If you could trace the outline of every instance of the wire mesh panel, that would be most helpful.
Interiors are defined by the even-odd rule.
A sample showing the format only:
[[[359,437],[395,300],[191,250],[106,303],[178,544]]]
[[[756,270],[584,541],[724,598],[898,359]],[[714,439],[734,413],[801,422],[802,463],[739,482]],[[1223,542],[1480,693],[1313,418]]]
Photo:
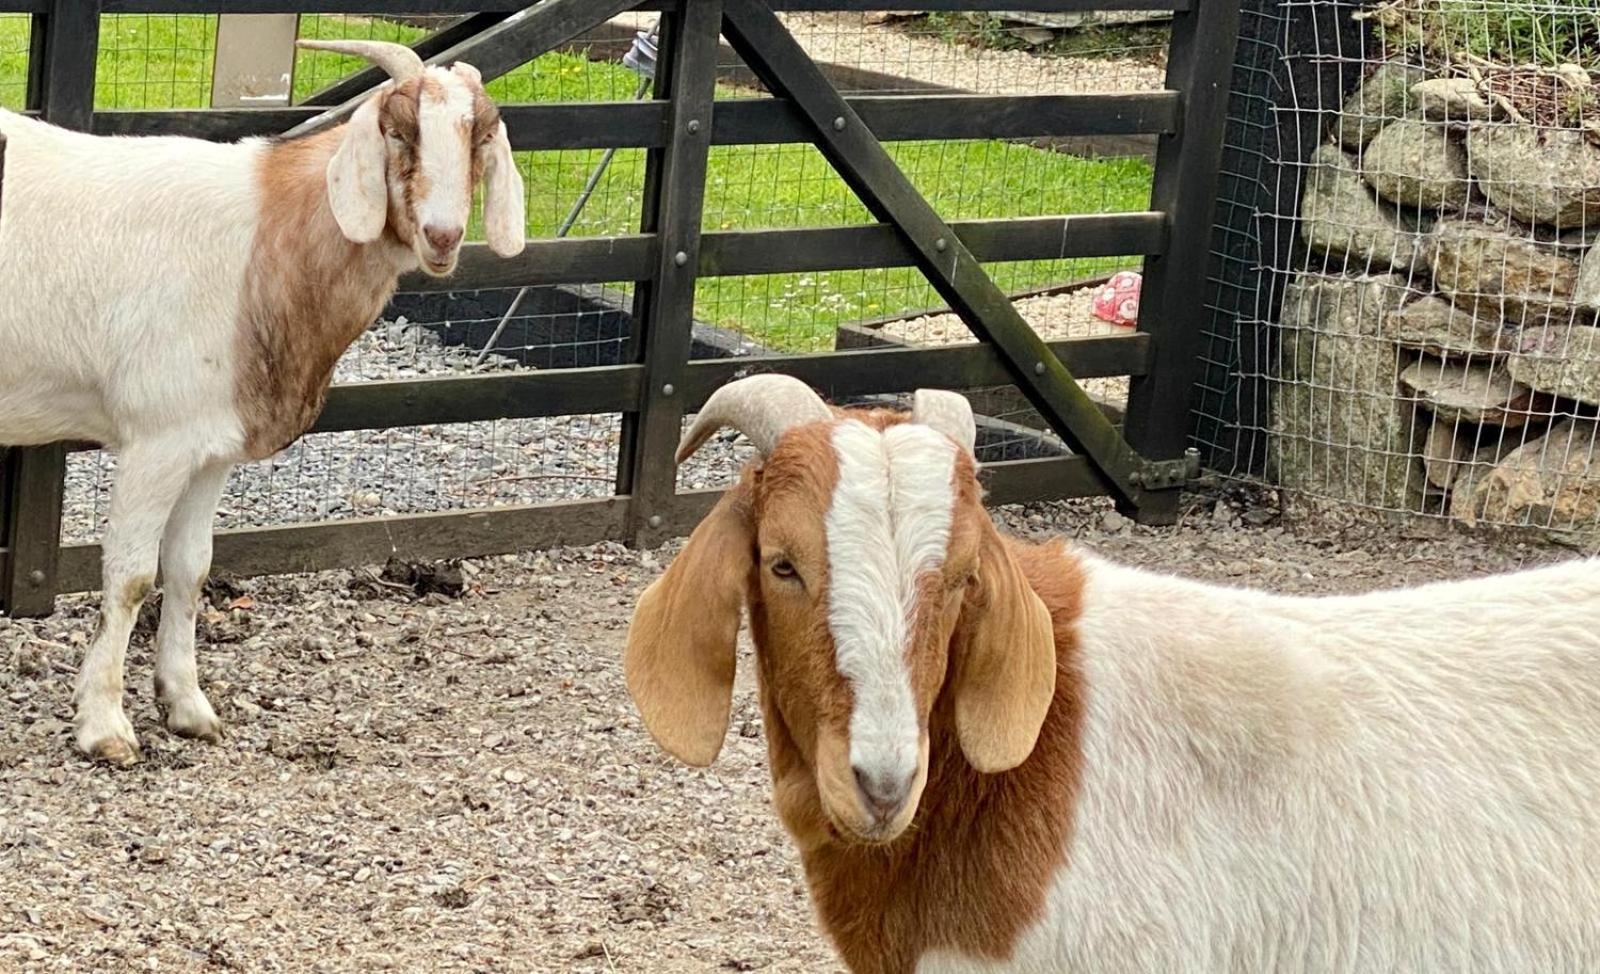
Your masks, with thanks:
[[[216,49],[217,19],[215,15],[128,14],[107,16],[102,19],[95,102],[97,108],[138,109],[206,107],[210,96]]]
[[[1251,46],[1243,46],[1229,161],[1234,170],[1218,215],[1212,372],[1200,391],[1199,431],[1226,470],[1264,474],[1293,491],[1365,508],[1578,532],[1600,532],[1600,453],[1596,452],[1600,373],[1600,10],[1591,4],[1486,0],[1404,0],[1369,9],[1314,0],[1258,11]],[[1322,64],[1323,78],[1287,68],[1295,59]],[[1299,90],[1273,87],[1283,77],[1308,82]],[[1332,24],[1333,30],[1307,34],[1307,23]]]

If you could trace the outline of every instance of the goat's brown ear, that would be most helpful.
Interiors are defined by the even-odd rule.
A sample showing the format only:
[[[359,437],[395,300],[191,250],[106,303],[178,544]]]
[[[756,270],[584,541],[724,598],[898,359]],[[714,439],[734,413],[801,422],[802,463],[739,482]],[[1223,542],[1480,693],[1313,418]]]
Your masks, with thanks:
[[[985,521],[975,588],[957,625],[952,655],[955,716],[958,739],[969,762],[980,772],[993,773],[1008,770],[1022,763],[1032,751],[1054,696],[1057,663],[1052,619],[1046,606],[1029,584],[1019,564],[996,530]]]
[[[387,176],[387,150],[378,119],[385,95],[380,93],[366,100],[356,111],[347,125],[341,143],[329,162],[326,173],[328,199],[335,219],[345,237],[355,243],[370,243],[380,238],[387,223],[388,205]]]
[[[687,544],[662,577],[647,588],[636,607],[627,638],[623,664],[627,687],[653,739],[668,752],[692,766],[708,766],[719,753],[728,726],[735,669],[736,640],[742,606],[754,565],[754,539],[748,489],[742,485],[730,490],[692,534]]]

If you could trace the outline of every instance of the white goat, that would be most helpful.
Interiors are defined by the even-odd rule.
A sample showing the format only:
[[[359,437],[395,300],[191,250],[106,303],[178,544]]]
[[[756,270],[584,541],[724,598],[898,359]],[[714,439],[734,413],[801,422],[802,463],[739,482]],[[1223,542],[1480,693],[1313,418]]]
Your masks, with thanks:
[[[266,457],[297,439],[319,414],[336,359],[381,311],[401,274],[419,267],[436,276],[454,271],[476,184],[484,183],[487,241],[498,254],[513,256],[524,247],[524,192],[503,124],[472,66],[426,67],[408,47],[374,42],[301,42],[303,46],[365,56],[392,75],[342,126],[307,138],[218,144],[184,138],[103,138],[72,132],[0,110],[0,131],[9,139],[0,254],[0,444],[31,445],[66,439],[94,440],[120,452],[103,552],[102,620],[76,680],[76,740],[82,751],[119,764],[138,759],[137,739],[122,707],[124,655],[134,619],[160,568],[165,594],[157,641],[155,685],[171,731],[214,740],[222,726],[198,684],[194,656],[195,608],[210,565],[213,516],[230,468],[241,460]]]
[[[820,920],[852,970],[866,974],[1056,974],[1060,972],[1596,972],[1600,957],[1600,561],[1580,561],[1511,575],[1348,597],[1304,598],[1226,588],[1120,567],[1055,544],[1026,545],[1001,538],[980,503],[970,407],[951,393],[919,392],[912,415],[832,410],[797,381],[766,375],[724,386],[706,405],[680,451],[680,460],[723,424],[745,431],[763,456],[703,522],[668,571],[641,596],[625,652],[627,682],[650,732],[670,753],[699,766],[716,757],[727,725],[741,603],[750,611],[777,812],[799,848]]]

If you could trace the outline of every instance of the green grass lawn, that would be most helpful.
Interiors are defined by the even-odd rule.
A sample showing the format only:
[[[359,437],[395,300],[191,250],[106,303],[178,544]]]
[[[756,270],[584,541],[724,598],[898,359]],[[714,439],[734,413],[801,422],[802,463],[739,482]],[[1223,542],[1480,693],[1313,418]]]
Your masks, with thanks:
[[[899,164],[947,220],[1140,210],[1148,208],[1151,168],[1140,160],[1088,160],[1001,141],[899,143],[889,149]],[[940,304],[916,271],[900,269],[701,280],[696,304],[699,318],[746,331],[757,340],[791,349],[831,348],[836,325]],[[707,229],[755,229],[870,222],[870,217],[814,148],[794,145],[719,147],[711,151],[705,218]],[[122,15],[103,18],[96,104],[106,108],[200,107],[208,102],[216,20],[204,16]],[[612,100],[631,98],[638,77],[619,65],[554,52],[491,84],[490,92],[501,103]],[[529,191],[528,224],[531,236],[550,235],[561,221],[601,155],[596,151],[520,153]],[[619,151],[573,231],[578,236],[635,232],[643,181],[644,152]],[[1024,262],[990,265],[991,272],[1008,291],[1043,286],[1130,264],[1129,259]],[[24,96],[28,22],[24,16],[0,15],[0,105],[18,108]],[[302,19],[302,36],[373,37],[408,42],[423,33],[415,28],[357,17],[308,15]],[[364,64],[358,60],[320,52],[301,52],[294,87],[298,99]],[[727,89],[722,97],[749,97],[749,92]]]

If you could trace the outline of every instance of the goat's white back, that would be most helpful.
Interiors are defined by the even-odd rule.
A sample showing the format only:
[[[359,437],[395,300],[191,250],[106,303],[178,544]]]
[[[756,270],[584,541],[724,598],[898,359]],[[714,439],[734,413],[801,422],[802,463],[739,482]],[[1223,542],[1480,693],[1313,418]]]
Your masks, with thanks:
[[[1087,560],[1080,647],[1087,701],[1082,785],[1069,846],[1043,916],[1005,963],[936,954],[923,957],[918,974],[1054,974],[1067,971],[1122,972],[1574,972],[1600,969],[1600,561],[1579,562],[1520,574],[1353,597],[1310,599],[1218,588]]]
[[[249,260],[259,204],[253,174],[261,144],[217,145],[183,138],[97,139],[47,126],[0,109],[0,127],[9,136],[4,209],[0,224],[0,443],[24,445],[75,437],[114,445],[142,431],[205,426],[224,455],[239,453],[243,434],[231,404],[242,269]],[[174,343],[173,324],[190,324]]]

